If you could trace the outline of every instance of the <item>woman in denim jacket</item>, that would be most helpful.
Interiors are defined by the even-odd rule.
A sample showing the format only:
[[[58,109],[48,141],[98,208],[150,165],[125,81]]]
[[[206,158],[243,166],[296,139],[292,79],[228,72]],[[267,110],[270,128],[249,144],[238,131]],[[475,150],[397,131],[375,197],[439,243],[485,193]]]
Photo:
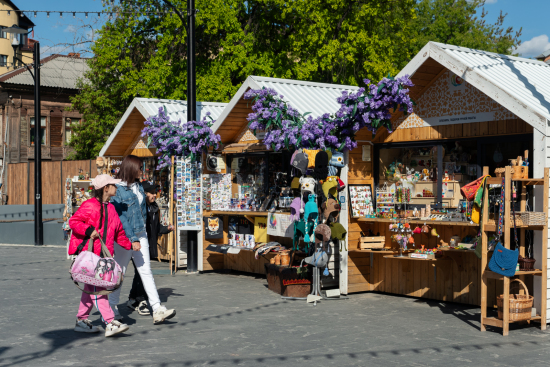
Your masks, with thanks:
[[[139,181],[142,171],[142,159],[129,154],[122,162],[117,178],[122,180],[117,186],[117,193],[111,200],[117,211],[126,234],[132,244],[133,250],[126,250],[115,244],[115,260],[123,269],[124,274],[132,257],[140,275],[152,309],[155,324],[175,316],[175,309],[167,310],[165,306],[161,305],[150,265],[149,245],[145,226],[147,215],[145,196],[144,191]],[[117,308],[119,301],[121,288],[109,295],[109,302],[115,314],[115,319],[123,319]]]

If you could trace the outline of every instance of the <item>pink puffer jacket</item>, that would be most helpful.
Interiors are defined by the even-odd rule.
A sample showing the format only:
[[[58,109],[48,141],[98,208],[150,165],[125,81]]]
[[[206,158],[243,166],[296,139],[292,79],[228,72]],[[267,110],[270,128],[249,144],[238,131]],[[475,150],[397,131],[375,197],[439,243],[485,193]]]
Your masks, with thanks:
[[[93,230],[99,228],[101,205],[97,199],[93,198],[82,203],[81,207],[77,211],[69,220],[69,225],[72,231],[68,252],[71,256],[76,253],[78,246],[85,242],[83,251],[88,249],[88,239]],[[111,203],[104,203],[103,207],[107,206],[107,223],[107,234],[105,244],[112,255],[114,255],[114,241],[127,250],[131,249],[131,243],[124,232],[122,224],[115,208]],[[94,240],[94,252],[97,256],[101,254],[101,243],[99,239]],[[104,224],[103,222],[98,232],[103,239],[104,232]],[[105,208],[101,220],[105,222]]]

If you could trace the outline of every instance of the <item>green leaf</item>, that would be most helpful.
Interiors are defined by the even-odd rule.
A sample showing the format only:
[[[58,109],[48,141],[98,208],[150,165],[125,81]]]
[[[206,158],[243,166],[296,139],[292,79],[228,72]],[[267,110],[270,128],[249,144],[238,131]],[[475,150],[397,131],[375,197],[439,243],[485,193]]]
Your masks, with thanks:
[[[341,143],[341,144],[338,149],[339,152],[340,150],[340,153],[343,149],[345,145],[345,143]]]

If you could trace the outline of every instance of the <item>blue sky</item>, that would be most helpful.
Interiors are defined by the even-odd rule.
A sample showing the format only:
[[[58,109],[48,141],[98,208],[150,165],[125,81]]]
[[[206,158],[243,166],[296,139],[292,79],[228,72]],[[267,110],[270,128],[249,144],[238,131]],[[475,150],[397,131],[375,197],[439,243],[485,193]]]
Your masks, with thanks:
[[[102,11],[102,5],[100,0],[58,0],[54,1],[36,0],[12,0],[20,9],[29,10],[64,10],[70,13],[63,13],[63,18],[59,18],[59,13],[52,13],[48,19],[45,13],[38,13],[36,18],[29,14],[36,25],[35,32],[35,38],[41,42],[43,54],[48,54],[53,52],[66,53],[75,51],[82,52],[90,43],[83,43],[75,47],[68,47],[63,43],[74,43],[75,37],[80,41],[86,41],[93,37],[88,27],[82,27],[93,20],[95,27],[99,27],[102,21],[97,19],[97,14],[86,19],[83,14],[77,14],[74,20],[70,11]],[[516,30],[523,28],[521,39],[523,44],[516,50],[526,57],[533,57],[550,48],[550,30],[547,25],[550,12],[550,0],[487,0],[485,8],[489,13],[486,19],[491,23],[495,21],[501,10],[508,14],[505,21],[505,27],[511,26]]]

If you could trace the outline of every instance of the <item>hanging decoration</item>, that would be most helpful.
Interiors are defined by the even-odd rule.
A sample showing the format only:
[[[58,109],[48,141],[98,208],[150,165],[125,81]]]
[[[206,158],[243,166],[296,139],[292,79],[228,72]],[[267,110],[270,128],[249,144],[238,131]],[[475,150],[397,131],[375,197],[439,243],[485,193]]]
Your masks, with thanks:
[[[216,149],[221,148],[221,139],[220,135],[214,133],[211,128],[214,122],[208,111],[201,121],[189,121],[182,123],[180,119],[177,122],[171,121],[164,108],[160,106],[158,115],[149,117],[145,122],[145,127],[142,131],[142,137],[148,136],[148,148],[152,143],[157,149],[157,153],[160,153],[157,170],[170,166],[172,156],[178,156],[189,157],[191,161],[200,160],[202,152],[207,152],[209,147]]]
[[[250,90],[245,93],[244,98],[253,100],[252,113],[248,115],[249,127],[252,131],[265,130],[264,144],[273,150],[278,151],[283,148],[328,149],[335,151],[347,151],[356,148],[355,134],[361,129],[366,127],[370,131],[374,133],[381,127],[385,127],[391,134],[393,130],[390,118],[392,112],[401,111],[407,114],[413,112],[413,102],[409,96],[407,87],[414,86],[408,75],[395,79],[391,77],[382,79],[378,84],[370,84],[370,80],[364,79],[367,88],[360,88],[355,94],[344,91],[337,101],[341,106],[335,115],[324,114],[315,118],[308,112],[301,114],[289,104],[283,100],[284,96],[278,94],[274,89],[264,88],[257,90]]]

